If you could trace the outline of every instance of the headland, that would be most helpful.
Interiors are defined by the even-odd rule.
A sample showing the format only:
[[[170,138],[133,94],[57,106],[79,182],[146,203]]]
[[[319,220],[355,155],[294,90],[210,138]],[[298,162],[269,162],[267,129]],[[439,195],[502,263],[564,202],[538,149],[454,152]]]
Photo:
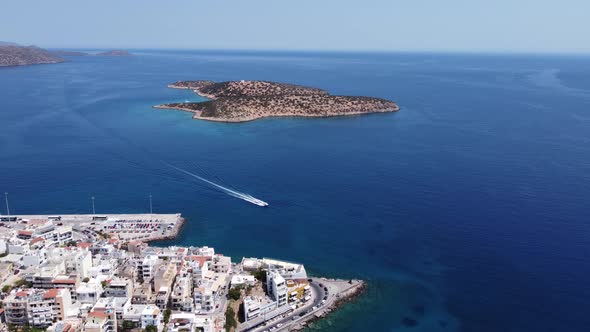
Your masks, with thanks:
[[[4,45],[0,45],[0,67],[5,66],[18,66],[38,64],[48,64],[65,62],[66,60],[47,50],[34,46],[24,46],[8,44]]]

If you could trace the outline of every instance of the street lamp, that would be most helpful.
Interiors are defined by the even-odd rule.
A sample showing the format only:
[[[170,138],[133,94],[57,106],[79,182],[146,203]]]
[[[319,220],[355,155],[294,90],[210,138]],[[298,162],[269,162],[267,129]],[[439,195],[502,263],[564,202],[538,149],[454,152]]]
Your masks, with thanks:
[[[152,221],[153,217],[153,213],[152,198],[152,194],[149,195],[150,212],[150,221]]]
[[[8,201],[8,192],[5,192],[5,200],[7,213],[8,221],[10,221],[10,213]]]

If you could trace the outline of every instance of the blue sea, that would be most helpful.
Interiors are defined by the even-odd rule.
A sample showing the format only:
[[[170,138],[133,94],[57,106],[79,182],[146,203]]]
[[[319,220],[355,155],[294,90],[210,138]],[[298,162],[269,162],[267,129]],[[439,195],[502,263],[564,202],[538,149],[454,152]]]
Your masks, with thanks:
[[[312,327],[310,331],[590,331],[590,57],[549,55],[393,54],[134,50],[134,57],[71,57],[67,63],[0,69],[0,192],[9,192],[11,214],[90,213],[94,195],[97,213],[149,212],[149,195],[153,195],[154,213],[182,213],[188,220],[179,239],[169,242],[184,245],[209,245],[239,261],[243,256],[272,257],[304,263],[312,275],[369,280],[367,294]],[[272,80],[324,88],[334,94],[371,96],[396,100],[401,112],[326,119],[270,118],[236,125],[193,120],[188,112],[152,109],[152,105],[171,102],[204,100],[189,91],[166,88],[173,81],[194,79],[225,80]],[[223,193],[168,166],[166,162],[271,203],[264,209]]]

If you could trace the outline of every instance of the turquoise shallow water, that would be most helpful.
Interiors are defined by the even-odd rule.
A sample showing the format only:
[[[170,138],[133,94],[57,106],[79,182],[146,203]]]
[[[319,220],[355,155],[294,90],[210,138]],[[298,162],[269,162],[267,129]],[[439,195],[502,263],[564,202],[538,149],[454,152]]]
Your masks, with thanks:
[[[237,261],[243,256],[268,256],[303,262],[312,274],[369,280],[367,295],[311,328],[324,331],[585,331],[590,324],[587,314],[590,292],[586,280],[590,271],[587,202],[590,191],[590,59],[578,57],[409,54],[363,54],[163,51],[141,50],[132,58],[82,57],[62,64],[0,69],[0,191],[9,191],[13,213],[62,213],[89,212],[91,195],[95,195],[97,212],[147,212],[148,196],[152,192],[156,212],[181,212],[189,221],[177,243],[214,246]],[[364,95],[394,99],[403,109],[397,113],[326,119],[267,119],[241,124],[225,124],[190,120],[189,113],[151,109],[152,105],[171,101],[200,100],[193,93],[165,88],[168,83],[185,79],[235,80],[240,79],[274,80],[321,87],[337,94]],[[163,160],[270,202],[266,210],[214,190],[167,167]]]

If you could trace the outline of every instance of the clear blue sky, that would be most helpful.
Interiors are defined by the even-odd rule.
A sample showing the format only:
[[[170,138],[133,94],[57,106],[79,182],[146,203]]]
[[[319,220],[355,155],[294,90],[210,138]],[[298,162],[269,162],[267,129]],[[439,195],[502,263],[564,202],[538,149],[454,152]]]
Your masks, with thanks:
[[[2,0],[0,7],[0,40],[50,47],[163,48],[214,49],[262,49],[417,51],[526,52],[590,53],[590,0],[335,0],[70,0]]]

